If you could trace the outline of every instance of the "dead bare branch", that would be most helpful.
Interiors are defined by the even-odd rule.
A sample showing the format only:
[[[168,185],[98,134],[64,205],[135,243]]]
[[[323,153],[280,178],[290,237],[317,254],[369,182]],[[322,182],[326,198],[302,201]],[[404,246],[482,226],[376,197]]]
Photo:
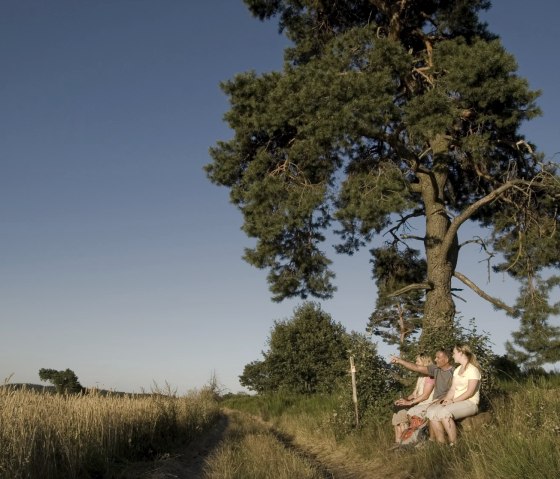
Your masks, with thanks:
[[[464,242],[459,245],[459,249],[463,248],[462,247],[472,243],[480,245],[481,249],[483,249],[487,256],[487,257],[478,262],[483,262],[483,261],[487,263],[487,275],[488,281],[490,281],[491,275],[491,260],[495,257],[495,253],[490,251],[487,244],[485,240],[479,236],[473,238]]]
[[[425,237],[421,237],[412,235],[401,235],[401,238],[404,239],[411,239],[420,241],[424,241],[425,239]]]
[[[396,233],[396,232],[402,228],[406,224],[408,220],[413,218],[422,216],[424,214],[422,209],[416,209],[409,214],[401,217],[394,227],[390,228],[386,234],[390,234],[394,237],[396,241],[401,241]],[[401,238],[406,238],[406,235],[402,235]]]

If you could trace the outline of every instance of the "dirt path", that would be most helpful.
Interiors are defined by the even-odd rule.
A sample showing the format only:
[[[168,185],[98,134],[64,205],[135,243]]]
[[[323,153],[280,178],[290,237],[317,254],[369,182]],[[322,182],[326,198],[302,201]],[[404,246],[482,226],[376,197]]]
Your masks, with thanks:
[[[182,449],[150,463],[138,463],[127,468],[122,478],[155,479],[212,479],[204,471],[206,460],[227,436],[231,423],[241,415],[243,421],[254,421],[264,426],[278,441],[282,446],[304,459],[316,469],[322,478],[329,479],[401,479],[398,475],[385,471],[379,462],[372,461],[358,460],[354,457],[350,457],[342,450],[329,450],[326,446],[317,444],[306,444],[274,428],[271,424],[267,423],[256,417],[230,410],[224,410],[216,424],[204,435]]]
[[[203,471],[206,459],[219,444],[226,433],[230,420],[228,414],[220,414],[218,421],[213,425],[209,431],[180,450],[149,463],[144,462],[131,465],[121,474],[120,479],[193,479],[204,478]]]
[[[383,467],[379,461],[371,461],[360,459],[350,455],[349,452],[341,448],[334,449],[324,444],[317,442],[306,442],[299,438],[288,435],[283,432],[276,429],[271,423],[264,421],[260,417],[243,414],[249,420],[256,421],[265,426],[278,440],[283,446],[304,458],[321,472],[325,478],[336,479],[401,479],[401,477],[392,473],[384,472]]]

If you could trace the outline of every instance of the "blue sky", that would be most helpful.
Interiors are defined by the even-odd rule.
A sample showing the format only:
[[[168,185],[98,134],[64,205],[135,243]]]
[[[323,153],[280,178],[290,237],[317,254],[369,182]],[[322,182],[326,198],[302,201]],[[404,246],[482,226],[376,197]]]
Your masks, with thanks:
[[[274,23],[264,23],[252,18],[240,0],[179,1],[175,0],[3,0],[0,4],[0,167],[1,272],[0,277],[0,381],[13,373],[12,382],[38,382],[39,368],[74,369],[83,385],[137,392],[167,382],[181,393],[204,385],[214,373],[225,389],[239,391],[238,377],[247,363],[260,357],[274,320],[290,317],[299,300],[271,303],[264,272],[253,268],[241,260],[243,248],[252,244],[240,230],[241,216],[228,201],[228,191],[210,184],[201,168],[210,161],[207,148],[232,135],[221,119],[229,107],[218,83],[246,70],[268,71],[281,68],[284,41]],[[546,1],[497,0],[486,20],[518,60],[520,71],[534,89],[544,90],[539,103],[545,114],[523,129],[548,157],[560,150],[560,66],[557,59],[559,3]],[[338,291],[333,300],[322,302],[323,308],[348,329],[363,332],[376,298],[366,249],[362,255],[335,258]],[[477,317],[478,328],[489,332],[499,354],[517,323],[465,290],[457,306],[464,318]],[[489,284],[475,246],[462,260],[459,269],[493,294],[512,303],[516,286],[499,276]],[[381,344],[380,350],[385,356],[391,351]]]

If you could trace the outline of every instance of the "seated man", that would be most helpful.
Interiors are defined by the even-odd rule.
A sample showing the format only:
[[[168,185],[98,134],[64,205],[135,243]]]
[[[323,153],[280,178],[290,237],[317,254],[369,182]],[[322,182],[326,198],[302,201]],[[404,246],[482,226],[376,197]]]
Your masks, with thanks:
[[[420,366],[414,363],[407,361],[396,356],[391,356],[390,361],[394,364],[398,364],[412,371],[433,377],[435,381],[435,385],[433,393],[433,401],[416,405],[408,410],[407,414],[409,418],[415,416],[422,418],[426,418],[426,413],[429,407],[435,404],[439,404],[439,402],[448,392],[452,382],[454,369],[450,362],[450,356],[445,350],[441,349],[436,352],[434,361],[435,365],[431,364],[426,366],[422,365]]]

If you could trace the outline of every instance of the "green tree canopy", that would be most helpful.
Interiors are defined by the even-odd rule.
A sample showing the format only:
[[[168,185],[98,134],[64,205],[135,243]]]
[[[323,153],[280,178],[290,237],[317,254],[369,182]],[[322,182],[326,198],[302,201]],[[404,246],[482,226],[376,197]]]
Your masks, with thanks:
[[[420,283],[424,280],[426,267],[425,261],[419,257],[419,252],[410,248],[401,251],[393,245],[385,247],[371,249],[374,264],[373,273],[378,290],[378,296],[374,313],[370,317],[366,329],[369,333],[380,337],[388,344],[398,345],[401,353],[408,354],[412,345],[417,338],[417,334],[421,326],[422,313],[424,304],[424,292],[416,289],[403,293],[398,296],[393,296],[391,292],[400,290],[410,284]]]
[[[520,318],[520,329],[512,333],[513,341],[506,342],[506,348],[508,355],[527,370],[538,368],[547,363],[554,363],[560,361],[560,328],[550,324],[549,318],[554,317],[558,318],[560,314],[560,301],[549,305],[549,291],[560,286],[560,277],[556,276],[545,280],[536,277],[533,281],[527,281],[521,289],[522,293],[518,301],[518,306],[523,312]]]
[[[421,342],[430,344],[433,334],[452,329],[455,315],[452,281],[458,280],[512,315],[517,311],[487,293],[457,269],[457,260],[464,244],[459,244],[458,230],[470,221],[489,231],[483,246],[496,258],[504,258],[495,268],[520,279],[560,266],[560,182],[555,165],[544,164],[535,147],[519,133],[520,124],[540,113],[535,103],[538,93],[530,90],[526,80],[518,76],[516,62],[479,18],[479,12],[490,7],[489,0],[337,0],[244,0],[253,14],[262,20],[275,18],[292,44],[286,51],[283,71],[262,74],[244,73],[221,85],[232,103],[226,119],[236,135],[211,149],[213,161],[205,168],[211,181],[229,187],[231,200],[243,212],[245,233],[257,240],[255,247],[246,250],[244,258],[255,267],[269,269],[268,281],[275,301],[290,297],[331,297],[335,290],[329,258],[323,248],[327,230],[335,230],[341,237],[336,251],[351,254],[382,233],[391,233],[391,245],[404,253],[413,242],[421,245],[422,255],[415,258],[424,275],[391,293],[392,298],[416,290],[425,294]],[[407,226],[413,218],[423,218],[424,232],[417,236],[407,235]]]
[[[268,340],[269,350],[263,353],[263,360],[253,362],[245,366],[240,382],[243,386],[261,393],[283,390],[301,393],[329,392],[334,391],[338,378],[348,375],[349,366],[348,359],[348,335],[342,325],[333,321],[330,315],[323,311],[317,303],[305,303],[295,310],[292,319],[275,322]]]
[[[62,394],[75,393],[83,392],[83,388],[79,382],[78,378],[74,372],[70,369],[62,370],[47,369],[43,368],[39,370],[39,377],[41,381],[47,381],[52,383],[56,388],[57,392]]]

